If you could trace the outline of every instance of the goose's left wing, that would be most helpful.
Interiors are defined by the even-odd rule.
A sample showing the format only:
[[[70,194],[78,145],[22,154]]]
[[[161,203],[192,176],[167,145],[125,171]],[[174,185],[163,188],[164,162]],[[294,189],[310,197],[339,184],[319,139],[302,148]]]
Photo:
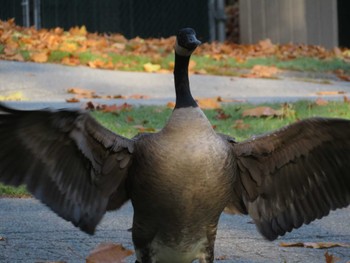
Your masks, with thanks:
[[[236,180],[234,187],[234,201],[243,205],[244,209],[254,220],[260,232],[267,238],[272,240],[285,233],[326,215],[333,209],[345,207],[350,204],[350,120],[340,119],[310,118],[285,127],[275,132],[245,141],[246,142],[232,144],[235,158]]]

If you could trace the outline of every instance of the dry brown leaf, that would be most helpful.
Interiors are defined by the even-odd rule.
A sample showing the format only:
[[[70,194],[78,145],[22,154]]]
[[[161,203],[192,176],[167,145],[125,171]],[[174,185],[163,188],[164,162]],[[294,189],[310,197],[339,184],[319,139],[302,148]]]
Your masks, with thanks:
[[[132,109],[132,105],[125,103],[124,103],[120,105],[119,106],[115,104],[109,105],[103,104],[98,106],[97,109],[97,110],[101,110],[103,112],[112,112],[123,111]]]
[[[129,96],[128,97],[128,98],[133,99],[148,99],[151,97],[147,95],[137,94],[133,94]]]
[[[328,253],[328,251],[326,251],[325,254],[324,253],[326,263],[334,263],[340,260],[340,258],[336,257],[333,255]]]
[[[346,243],[330,242],[280,242],[280,244],[278,244],[282,247],[301,247],[319,249],[324,249],[336,247],[343,247],[350,248],[350,243]]]
[[[80,100],[76,98],[73,97],[73,98],[66,99],[66,102],[69,103],[76,103],[80,102]]]
[[[86,259],[86,263],[120,263],[124,262],[124,259],[134,253],[133,251],[126,249],[121,245],[120,244],[106,243],[102,243],[95,248]]]
[[[196,100],[200,108],[205,109],[217,109],[221,108],[221,104],[218,102],[217,98],[198,98]]]
[[[324,106],[328,105],[328,101],[323,99],[324,98],[318,98],[315,100],[315,104],[319,106]]]
[[[31,57],[32,61],[39,63],[43,63],[48,61],[48,51],[41,51],[43,52],[35,53],[31,54]]]
[[[0,241],[5,241],[6,240],[5,237],[1,236],[0,237]]]
[[[241,130],[246,130],[250,128],[250,124],[244,123],[245,122],[241,119],[237,120],[236,120],[233,126],[234,129]]]
[[[61,63],[65,65],[74,66],[76,66],[80,64],[80,62],[79,58],[72,56],[68,57],[66,57],[62,58]]]
[[[231,117],[231,115],[227,114],[221,109],[217,109],[217,115],[215,117],[216,119],[221,120],[225,120]]]
[[[128,115],[127,117],[126,115],[125,121],[128,123],[134,122],[134,118],[132,116]]]
[[[250,71],[248,74],[243,74],[240,76],[247,78],[270,78],[275,77],[276,74],[280,72],[280,71],[277,67],[273,66],[257,65],[255,65]]]
[[[345,94],[345,91],[320,91],[315,93],[318,95],[322,95],[326,96],[333,95]]]
[[[95,91],[81,88],[77,87],[74,87],[70,88],[66,91],[69,93],[77,95],[78,98],[85,98],[89,99],[90,98],[94,98],[95,94]]]
[[[243,117],[270,117],[281,116],[282,114],[280,111],[272,109],[271,107],[263,106],[259,107],[258,107],[251,109],[244,110],[242,114]]]

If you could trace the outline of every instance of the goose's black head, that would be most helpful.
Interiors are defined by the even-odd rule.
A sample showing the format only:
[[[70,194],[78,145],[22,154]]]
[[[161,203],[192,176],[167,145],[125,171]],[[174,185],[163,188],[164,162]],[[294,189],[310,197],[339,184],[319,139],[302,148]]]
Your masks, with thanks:
[[[175,51],[178,55],[185,56],[190,56],[192,53],[201,43],[196,37],[196,35],[195,31],[191,28],[182,28],[184,29],[179,30],[177,34],[176,42],[175,47]]]

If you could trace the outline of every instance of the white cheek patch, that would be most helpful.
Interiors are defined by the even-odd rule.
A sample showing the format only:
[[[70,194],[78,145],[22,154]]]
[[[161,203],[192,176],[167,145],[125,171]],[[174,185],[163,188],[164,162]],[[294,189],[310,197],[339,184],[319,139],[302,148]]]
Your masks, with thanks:
[[[183,47],[178,44],[177,40],[176,39],[175,47],[174,47],[176,54],[180,55],[181,56],[189,56],[191,55],[193,51],[190,51]]]

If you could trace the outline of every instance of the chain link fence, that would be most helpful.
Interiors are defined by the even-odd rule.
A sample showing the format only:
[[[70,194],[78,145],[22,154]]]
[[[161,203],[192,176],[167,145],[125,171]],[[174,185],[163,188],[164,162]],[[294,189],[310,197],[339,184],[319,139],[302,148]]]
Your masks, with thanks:
[[[187,26],[195,28],[200,39],[204,41],[212,41],[217,40],[222,41],[227,40],[238,42],[238,0],[128,0],[103,0],[99,1],[93,0],[1,0],[0,9],[0,19],[5,20],[14,17],[17,24],[25,26],[31,26],[47,28],[61,27],[65,29],[75,26],[80,26],[85,25],[89,32],[110,33],[120,33],[129,38],[133,38],[137,36],[144,38],[155,37],[167,37],[175,34],[178,29]]]

